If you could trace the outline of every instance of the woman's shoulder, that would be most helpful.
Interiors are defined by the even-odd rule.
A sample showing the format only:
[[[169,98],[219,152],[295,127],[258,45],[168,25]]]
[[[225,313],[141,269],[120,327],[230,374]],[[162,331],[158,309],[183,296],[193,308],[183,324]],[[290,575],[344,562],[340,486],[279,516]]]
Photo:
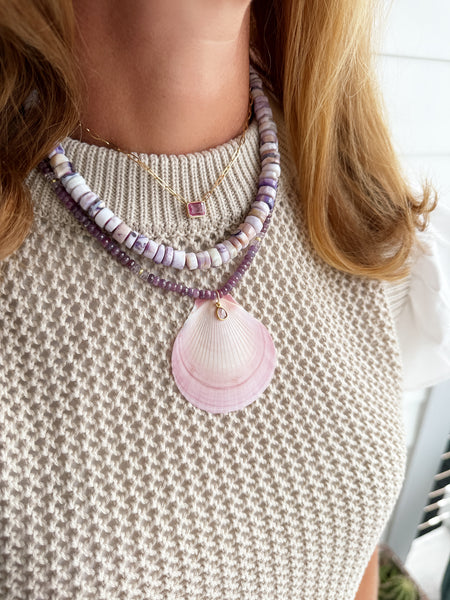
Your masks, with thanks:
[[[430,386],[450,378],[450,205],[441,202],[432,214],[430,224],[426,230],[418,234],[418,238],[411,257],[411,272],[405,279],[398,282],[385,284],[386,295],[395,321],[402,357],[405,389],[416,389]]]

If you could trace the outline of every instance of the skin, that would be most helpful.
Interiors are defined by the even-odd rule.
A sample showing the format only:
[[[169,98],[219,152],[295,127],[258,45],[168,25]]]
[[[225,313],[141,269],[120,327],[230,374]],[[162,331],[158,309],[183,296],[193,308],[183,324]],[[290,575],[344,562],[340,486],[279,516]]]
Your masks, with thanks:
[[[120,0],[73,0],[78,27],[77,54],[84,77],[82,124],[123,149],[160,154],[179,154],[207,149],[228,141],[240,133],[246,120],[248,110],[249,30],[250,0],[135,0],[131,3]],[[100,145],[84,132],[81,139]]]
[[[378,583],[379,579],[378,572],[378,548],[376,548],[367,566],[359,587],[355,600],[377,600],[378,596]]]
[[[165,154],[183,154],[207,149],[226,142],[240,134],[247,117],[248,105],[249,35],[250,0],[135,0],[128,2],[121,0],[73,0],[78,28],[76,50],[83,77],[82,123],[120,148],[146,153]],[[363,577],[355,600],[376,600],[378,584],[378,554],[376,549]],[[79,130],[72,134],[97,145],[102,143]]]

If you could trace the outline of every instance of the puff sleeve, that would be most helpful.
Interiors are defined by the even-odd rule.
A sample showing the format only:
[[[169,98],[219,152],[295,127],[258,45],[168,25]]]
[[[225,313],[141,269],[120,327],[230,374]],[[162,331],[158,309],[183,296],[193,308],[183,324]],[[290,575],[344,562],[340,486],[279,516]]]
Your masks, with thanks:
[[[450,207],[442,203],[432,214],[431,222],[426,231],[418,234],[418,242],[411,256],[412,264],[410,274],[404,281],[386,284],[386,291],[395,321],[402,356],[404,389],[410,390],[428,387],[450,378]]]

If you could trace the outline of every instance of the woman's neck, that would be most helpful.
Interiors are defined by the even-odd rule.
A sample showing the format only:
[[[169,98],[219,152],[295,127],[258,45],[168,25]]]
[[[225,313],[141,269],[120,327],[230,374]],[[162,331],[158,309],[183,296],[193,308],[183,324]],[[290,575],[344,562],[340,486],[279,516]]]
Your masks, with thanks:
[[[84,77],[81,113],[82,124],[121,148],[154,154],[181,154],[210,148],[225,142],[239,134],[247,118],[249,86],[248,74],[249,22],[249,0],[135,0],[128,2],[121,0],[73,0],[78,30],[76,52]],[[83,130],[74,134],[79,138],[100,145]]]

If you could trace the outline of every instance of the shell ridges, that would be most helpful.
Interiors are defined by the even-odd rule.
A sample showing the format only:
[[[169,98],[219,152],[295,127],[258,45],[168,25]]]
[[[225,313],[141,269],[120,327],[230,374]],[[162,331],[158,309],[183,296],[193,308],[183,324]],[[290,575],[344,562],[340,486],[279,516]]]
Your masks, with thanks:
[[[222,321],[217,318],[215,302],[210,300],[196,300],[191,313],[176,338],[172,354],[172,370],[176,384],[184,397],[196,407],[211,413],[225,413],[241,409],[253,402],[262,394],[270,382],[276,365],[276,351],[270,335],[265,326],[246,311],[233,299],[230,294],[220,299],[220,303],[227,312],[227,317]]]

